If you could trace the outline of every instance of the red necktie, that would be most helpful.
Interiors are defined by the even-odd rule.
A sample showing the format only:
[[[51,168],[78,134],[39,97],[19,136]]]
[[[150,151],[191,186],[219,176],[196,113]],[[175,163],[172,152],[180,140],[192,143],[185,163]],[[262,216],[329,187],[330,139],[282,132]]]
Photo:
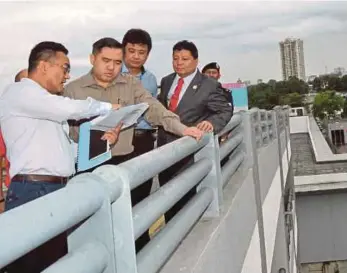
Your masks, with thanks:
[[[182,89],[184,82],[183,78],[179,78],[178,83],[170,100],[169,106],[169,110],[174,112],[177,107],[179,100],[180,93]]]

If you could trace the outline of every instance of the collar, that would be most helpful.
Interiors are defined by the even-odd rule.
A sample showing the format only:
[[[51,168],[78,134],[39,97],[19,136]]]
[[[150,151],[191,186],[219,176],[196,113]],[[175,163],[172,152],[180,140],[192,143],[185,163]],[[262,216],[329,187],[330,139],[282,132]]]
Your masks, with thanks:
[[[45,92],[49,92],[48,93],[50,92],[47,90],[37,82],[36,81],[29,78],[24,78],[19,82],[13,84],[28,84],[32,85]]]
[[[191,82],[192,80],[196,75],[198,71],[197,67],[196,70],[191,74],[183,78],[185,83],[187,82]],[[176,72],[176,75],[175,80],[179,81],[178,80],[180,77]]]
[[[98,85],[98,84],[93,76],[92,71],[91,69],[88,73],[81,78],[82,82],[81,87],[89,87],[94,85]],[[119,83],[127,83],[126,78],[120,73],[116,78],[111,84],[111,86],[116,84]]]
[[[121,73],[129,73],[129,71],[125,64],[123,62]],[[141,72],[137,75],[135,76],[140,77],[144,74],[145,74],[146,70],[143,65],[141,68]]]

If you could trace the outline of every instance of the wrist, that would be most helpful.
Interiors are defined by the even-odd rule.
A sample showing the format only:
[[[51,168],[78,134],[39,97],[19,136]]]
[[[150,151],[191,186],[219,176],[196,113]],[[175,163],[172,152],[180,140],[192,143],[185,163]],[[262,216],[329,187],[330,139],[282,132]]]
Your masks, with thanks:
[[[186,129],[189,128],[189,127],[181,123],[177,126],[177,135],[184,136],[185,132]]]

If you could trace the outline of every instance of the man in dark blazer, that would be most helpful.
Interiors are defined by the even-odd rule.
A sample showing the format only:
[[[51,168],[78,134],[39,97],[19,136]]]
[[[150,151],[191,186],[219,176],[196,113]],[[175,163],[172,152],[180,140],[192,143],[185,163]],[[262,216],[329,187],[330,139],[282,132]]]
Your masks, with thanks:
[[[165,107],[178,115],[181,121],[189,126],[195,126],[204,131],[217,133],[222,130],[232,117],[233,111],[232,105],[227,99],[218,85],[218,82],[204,75],[197,69],[198,63],[198,51],[194,43],[184,40],[175,44],[173,48],[173,68],[175,72],[163,78],[161,82],[161,91],[158,99]],[[158,175],[161,187],[182,171],[194,162],[193,156],[189,156]],[[196,192],[196,187],[194,187],[173,207],[165,214],[166,221],[168,221],[189,201]],[[178,137],[159,128],[158,133],[158,146],[164,145],[177,139]]]

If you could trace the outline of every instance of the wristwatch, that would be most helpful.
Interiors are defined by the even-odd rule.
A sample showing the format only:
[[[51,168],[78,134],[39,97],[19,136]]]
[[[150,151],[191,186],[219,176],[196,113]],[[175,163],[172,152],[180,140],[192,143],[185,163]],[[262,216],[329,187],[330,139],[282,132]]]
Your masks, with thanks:
[[[0,198],[0,203],[6,202],[5,201],[5,199],[4,198]]]

